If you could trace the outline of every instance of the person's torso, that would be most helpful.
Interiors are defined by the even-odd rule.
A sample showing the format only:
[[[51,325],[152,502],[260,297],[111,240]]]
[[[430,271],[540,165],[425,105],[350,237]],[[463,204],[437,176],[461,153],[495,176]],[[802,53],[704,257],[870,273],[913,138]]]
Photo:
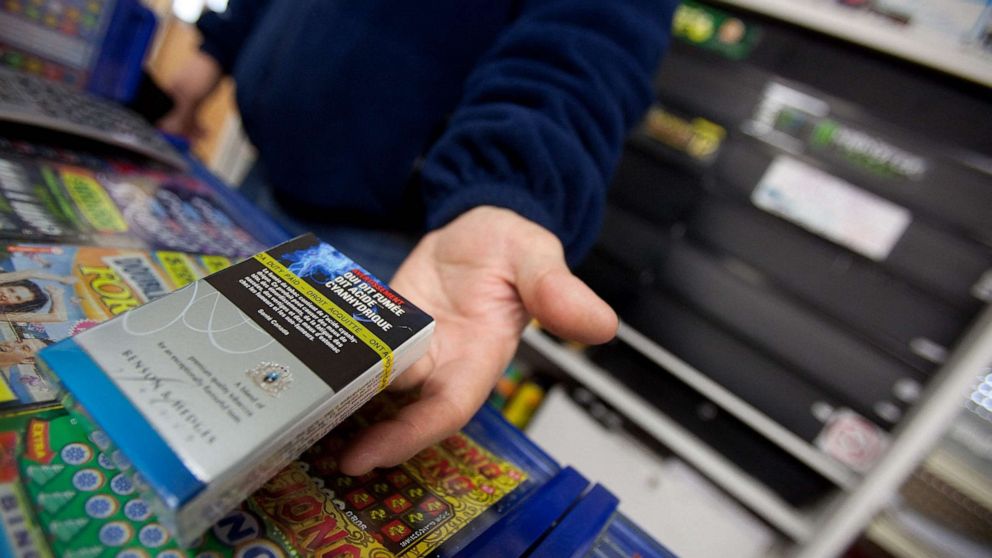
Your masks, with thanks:
[[[374,216],[395,213],[400,207],[415,161],[444,128],[445,120],[458,103],[466,77],[514,16],[516,0],[433,0],[429,2],[409,2],[398,0],[272,0],[244,45],[234,69],[238,101],[246,131],[258,149],[269,179],[282,198],[307,207]]]

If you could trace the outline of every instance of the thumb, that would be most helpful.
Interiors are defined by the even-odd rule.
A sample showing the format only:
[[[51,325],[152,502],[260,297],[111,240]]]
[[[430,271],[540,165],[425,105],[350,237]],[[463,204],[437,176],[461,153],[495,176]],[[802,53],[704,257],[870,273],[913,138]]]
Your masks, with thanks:
[[[540,322],[542,326],[557,336],[587,344],[605,343],[615,336],[619,325],[617,316],[610,306],[568,269],[560,243],[550,232],[541,231],[548,235],[538,250],[533,243],[529,249],[517,251],[519,259],[514,269],[518,293],[528,312]]]

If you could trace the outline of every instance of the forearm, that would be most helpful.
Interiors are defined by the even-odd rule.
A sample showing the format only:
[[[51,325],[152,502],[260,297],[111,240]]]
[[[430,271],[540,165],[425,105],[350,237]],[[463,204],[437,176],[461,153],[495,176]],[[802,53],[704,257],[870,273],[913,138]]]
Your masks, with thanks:
[[[651,80],[667,40],[674,0],[610,0],[577,2],[566,0],[525,0],[521,15],[480,62],[466,84],[462,100],[444,134],[427,155],[422,172],[429,227],[439,227],[473,206],[487,204],[508,208],[556,233],[573,263],[593,242],[608,184],[625,136],[652,100]]]
[[[243,43],[267,8],[269,0],[231,0],[224,13],[206,12],[196,24],[203,38],[200,47],[174,76],[167,88],[178,108],[180,113],[193,113],[200,105],[218,86],[225,73],[230,73]]]
[[[193,107],[198,107],[218,86],[223,76],[223,71],[219,62],[211,55],[202,51],[198,51],[190,56],[189,60],[179,73],[175,75],[172,82],[168,87],[169,93],[177,103],[186,103]]]
[[[166,88],[173,101],[173,109],[155,124],[166,133],[189,138],[194,140],[202,137],[204,132],[198,121],[198,113],[203,102],[217,87],[222,77],[222,70],[218,62],[205,52],[197,51],[183,68],[172,77]]]

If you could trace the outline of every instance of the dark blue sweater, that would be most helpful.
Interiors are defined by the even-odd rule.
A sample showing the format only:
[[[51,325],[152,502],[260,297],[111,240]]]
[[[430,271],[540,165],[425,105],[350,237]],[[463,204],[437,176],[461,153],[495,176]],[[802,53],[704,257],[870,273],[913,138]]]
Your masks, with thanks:
[[[271,184],[287,206],[320,215],[329,222],[354,220],[355,216],[386,227],[394,219],[436,229],[471,207],[487,204],[509,208],[557,233],[573,262],[591,246],[597,234],[606,188],[625,135],[651,101],[651,78],[667,42],[674,0],[231,0],[225,14],[205,14],[198,24],[205,38],[202,48],[234,76],[245,129],[257,148]]]

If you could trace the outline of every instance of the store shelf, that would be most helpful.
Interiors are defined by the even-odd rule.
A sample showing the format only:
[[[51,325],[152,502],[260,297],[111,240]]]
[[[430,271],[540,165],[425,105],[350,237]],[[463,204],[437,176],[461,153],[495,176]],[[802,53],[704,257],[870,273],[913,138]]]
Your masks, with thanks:
[[[960,459],[944,449],[937,449],[927,460],[924,464],[924,469],[960,493],[966,495],[978,505],[987,510],[992,510],[992,481],[985,475],[969,466]]]
[[[885,514],[881,514],[870,525],[866,531],[866,537],[896,558],[930,558],[934,555],[933,551],[906,533],[902,527],[892,518]]]
[[[845,7],[836,3],[819,0],[719,0],[725,4],[739,7],[774,17],[865,46],[987,86],[992,86],[992,55],[977,46],[953,43],[944,35],[925,29],[902,26],[887,20],[882,16]]]
[[[851,490],[858,484],[859,476],[845,466],[827,456],[722,386],[626,324],[622,322],[617,337],[694,389],[805,464],[845,490]]]
[[[824,558],[840,554],[890,500],[949,426],[960,411],[963,400],[974,384],[975,377],[992,361],[992,307],[986,307],[958,343],[946,362],[930,382],[919,401],[901,423],[885,457],[865,477],[859,488],[848,495],[825,519],[812,538],[794,555],[798,558]]]
[[[616,381],[606,372],[593,364],[581,354],[565,348],[535,328],[528,328],[523,334],[523,341],[632,421],[706,476],[726,492],[750,509],[765,521],[796,542],[802,542],[812,536],[815,519],[812,515],[793,508],[768,489],[677,424],[639,396]]]

